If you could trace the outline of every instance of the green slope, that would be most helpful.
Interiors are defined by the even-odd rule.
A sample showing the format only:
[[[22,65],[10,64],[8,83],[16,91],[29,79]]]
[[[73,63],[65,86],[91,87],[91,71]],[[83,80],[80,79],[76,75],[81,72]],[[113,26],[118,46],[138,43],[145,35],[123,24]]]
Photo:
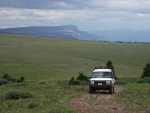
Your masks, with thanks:
[[[89,76],[90,76],[91,72],[95,66],[103,66],[108,59],[112,60],[116,69],[117,76],[140,76],[142,72],[143,66],[150,61],[150,44],[132,43],[116,43],[104,42],[86,41],[72,40],[54,39],[43,37],[18,36],[12,35],[0,35],[0,75],[7,73],[11,74],[14,76],[19,76],[23,75],[28,79],[34,80],[57,79],[67,79],[73,76],[78,75],[78,72],[83,72]]]

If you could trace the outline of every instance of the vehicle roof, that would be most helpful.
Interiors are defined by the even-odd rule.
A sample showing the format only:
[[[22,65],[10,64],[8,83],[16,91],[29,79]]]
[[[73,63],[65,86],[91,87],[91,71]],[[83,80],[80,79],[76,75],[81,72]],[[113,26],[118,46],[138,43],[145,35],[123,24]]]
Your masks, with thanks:
[[[97,69],[93,70],[93,72],[112,72],[112,70],[110,69]]]

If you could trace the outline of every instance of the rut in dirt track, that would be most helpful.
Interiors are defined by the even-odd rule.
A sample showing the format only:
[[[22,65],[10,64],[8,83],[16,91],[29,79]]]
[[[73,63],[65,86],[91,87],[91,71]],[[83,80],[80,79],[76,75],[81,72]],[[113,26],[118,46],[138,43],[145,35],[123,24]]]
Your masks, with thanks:
[[[118,86],[116,86],[115,89],[115,94],[111,95],[111,94],[99,92],[94,94],[87,94],[83,95],[80,97],[72,99],[70,103],[71,106],[74,110],[79,112],[80,113],[130,113],[127,108],[123,105],[117,102],[114,98],[114,96],[123,90],[123,88]]]

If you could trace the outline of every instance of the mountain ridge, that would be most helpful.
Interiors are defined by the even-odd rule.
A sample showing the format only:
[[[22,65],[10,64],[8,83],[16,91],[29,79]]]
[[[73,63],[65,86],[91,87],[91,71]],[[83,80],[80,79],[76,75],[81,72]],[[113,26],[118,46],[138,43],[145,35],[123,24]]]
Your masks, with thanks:
[[[73,25],[62,25],[60,26],[34,26],[24,27],[6,28],[0,29],[0,34],[9,34],[24,35],[41,36],[46,36],[52,38],[60,38],[69,39],[86,40],[104,41],[117,42],[115,41],[126,42],[146,42],[150,43],[150,29],[141,30],[123,29],[106,30],[92,31],[83,31],[79,30],[77,26]]]
[[[42,36],[46,36],[56,38],[74,39],[85,40],[99,40],[99,37],[95,35],[89,33],[85,31],[80,31],[77,26],[71,25],[64,25],[62,26],[36,26],[22,27],[10,28],[0,29],[0,33],[2,34],[3,33],[9,34],[26,35]]]

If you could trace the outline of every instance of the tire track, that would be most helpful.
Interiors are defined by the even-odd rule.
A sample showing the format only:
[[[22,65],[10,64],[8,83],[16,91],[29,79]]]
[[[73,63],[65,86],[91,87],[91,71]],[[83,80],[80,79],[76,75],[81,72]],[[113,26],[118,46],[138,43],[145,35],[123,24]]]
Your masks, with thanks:
[[[116,86],[115,89],[115,94],[112,95],[105,92],[100,92],[93,94],[86,94],[81,96],[77,98],[72,99],[70,102],[71,107],[76,111],[78,111],[80,113],[131,113],[128,109],[127,107],[122,104],[118,103],[114,98],[116,94],[120,93],[123,89],[122,87],[118,86]]]

